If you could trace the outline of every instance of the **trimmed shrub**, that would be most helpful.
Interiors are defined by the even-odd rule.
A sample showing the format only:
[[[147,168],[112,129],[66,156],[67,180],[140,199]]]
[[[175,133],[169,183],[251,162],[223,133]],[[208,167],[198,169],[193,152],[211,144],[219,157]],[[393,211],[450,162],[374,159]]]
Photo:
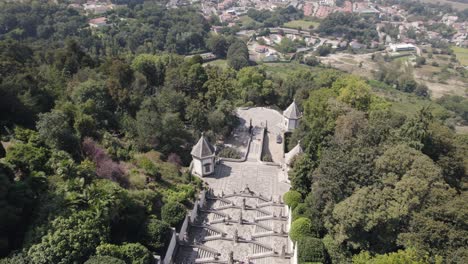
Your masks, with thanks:
[[[299,240],[298,241],[297,246],[298,244],[298,259],[300,263],[309,262],[325,263],[325,252],[323,243],[321,239],[312,237],[304,237]]]
[[[300,203],[304,200],[302,200],[302,195],[298,192],[294,190],[289,190],[291,191],[286,192],[283,197],[284,202],[293,209]]]
[[[292,219],[293,221],[301,217],[308,217],[309,209],[308,205],[304,203],[299,203],[294,209],[292,212]]]
[[[311,236],[315,236],[317,232],[314,232],[313,227],[312,221],[308,218],[304,217],[299,217],[301,218],[296,219],[292,224],[290,232],[290,236],[293,241],[297,241],[304,237]]]
[[[238,159],[242,158],[241,154],[237,149],[230,147],[225,147],[227,148],[223,148],[219,153],[220,158],[221,157],[234,159]]]
[[[111,263],[114,264],[126,264],[125,261],[121,260],[121,259],[109,256],[92,256],[83,264],[109,264]]]
[[[162,213],[161,211],[162,220],[169,224],[170,226],[177,227],[182,223],[186,215],[186,208],[181,203],[173,202],[169,202],[162,207]]]

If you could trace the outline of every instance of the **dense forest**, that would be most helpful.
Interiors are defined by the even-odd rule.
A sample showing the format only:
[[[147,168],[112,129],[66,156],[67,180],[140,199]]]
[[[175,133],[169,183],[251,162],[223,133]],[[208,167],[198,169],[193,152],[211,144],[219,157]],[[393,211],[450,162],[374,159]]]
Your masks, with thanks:
[[[107,27],[90,30],[87,17],[75,10],[41,0],[28,3],[0,3],[0,259],[1,264],[98,263],[151,263],[153,254],[164,255],[172,227],[179,227],[203,183],[188,173],[191,148],[203,130],[213,143],[225,138],[237,122],[234,111],[238,106],[268,106],[284,110],[295,98],[304,114],[300,128],[291,135],[290,148],[300,141],[305,153],[295,160],[291,175],[292,190],[286,194],[285,200],[293,209],[294,222],[291,237],[298,242],[301,262],[346,263],[389,263],[392,259],[413,261],[417,263],[466,263],[468,235],[466,172],[468,168],[468,136],[454,133],[453,124],[467,121],[466,99],[447,96],[433,103],[425,93],[417,98],[425,103],[417,113],[403,114],[392,106],[392,100],[376,94],[383,91],[414,93],[418,84],[402,78],[392,79],[391,68],[375,80],[365,80],[322,66],[292,71],[285,76],[273,74],[262,65],[250,66],[245,43],[231,35],[212,35],[209,31],[211,23],[189,7],[167,10],[159,4],[136,1],[128,7],[109,11]],[[229,68],[203,65],[202,57],[193,54],[207,50],[228,59]],[[296,16],[294,9],[257,18],[266,22],[281,17]]]
[[[467,151],[467,136],[456,134],[442,123],[440,119],[433,117],[431,106],[423,107],[416,115],[408,117],[391,109],[390,104],[371,94],[371,87],[363,81],[351,76],[345,77],[335,76],[336,80],[332,84],[309,92],[303,103],[304,117],[300,130],[294,132],[293,138],[300,139],[306,153],[296,160],[290,175],[293,189],[287,193],[285,199],[294,209],[293,213],[292,238],[299,242],[300,250],[315,252],[317,248],[323,248],[317,261],[331,261],[335,263],[346,263],[352,260],[356,263],[464,263],[468,261],[466,244],[468,236],[467,223],[466,191]],[[310,261],[310,255],[305,254],[299,257]],[[380,255],[396,251],[390,255]]]

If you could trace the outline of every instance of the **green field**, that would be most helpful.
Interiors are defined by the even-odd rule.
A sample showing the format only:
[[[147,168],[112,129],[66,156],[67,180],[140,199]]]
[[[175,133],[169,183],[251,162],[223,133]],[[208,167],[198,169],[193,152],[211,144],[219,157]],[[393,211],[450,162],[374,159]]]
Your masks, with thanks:
[[[413,94],[406,93],[395,89],[389,86],[383,84],[381,87],[378,86],[379,82],[377,81],[371,81],[370,83],[373,88],[372,91],[375,94],[388,100],[391,104],[391,109],[398,113],[411,117],[417,114],[420,109],[424,107],[429,107],[432,114],[436,117],[443,116],[447,114],[447,110],[440,105],[430,100],[423,99]]]
[[[283,26],[287,28],[292,28],[296,29],[300,27],[302,28],[300,29],[306,30],[310,28],[312,26],[313,28],[317,28],[318,27],[320,23],[312,21],[300,20],[294,20],[284,24]]]
[[[221,68],[225,69],[229,66],[227,66],[227,61],[224,59],[219,59],[212,61],[211,61],[203,64],[206,65],[217,66]]]
[[[277,76],[283,78],[285,78],[295,71],[302,69],[312,70],[313,68],[304,64],[302,64],[291,62],[292,63],[285,62],[281,62],[279,63],[264,63],[259,65],[259,67],[263,67],[265,70],[267,74]]]
[[[457,58],[463,66],[468,66],[468,48],[464,48],[453,46],[452,49],[455,53]]]

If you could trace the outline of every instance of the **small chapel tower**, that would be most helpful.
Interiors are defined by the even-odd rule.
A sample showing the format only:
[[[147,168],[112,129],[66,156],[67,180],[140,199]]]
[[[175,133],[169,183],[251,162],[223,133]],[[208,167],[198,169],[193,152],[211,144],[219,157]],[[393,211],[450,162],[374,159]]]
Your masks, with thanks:
[[[300,144],[300,140],[297,145],[291,150],[289,152],[285,154],[285,164],[290,167],[292,164],[293,159],[298,155],[303,153],[303,150]]]
[[[298,127],[299,125],[300,113],[298,108],[297,105],[294,100],[290,106],[283,112],[283,119],[284,119],[283,123],[286,131],[292,131]]]
[[[202,134],[199,140],[192,150],[191,153],[193,160],[193,173],[203,177],[211,174],[214,172],[215,154],[214,147],[210,144],[206,138],[203,133]]]

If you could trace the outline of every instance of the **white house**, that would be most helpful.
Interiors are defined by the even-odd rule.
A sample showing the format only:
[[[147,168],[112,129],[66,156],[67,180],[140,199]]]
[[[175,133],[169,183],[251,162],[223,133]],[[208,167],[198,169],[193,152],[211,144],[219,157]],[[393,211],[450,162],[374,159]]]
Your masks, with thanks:
[[[406,51],[415,51],[417,47],[411,44],[399,43],[401,44],[390,44],[389,47],[393,52]]]
[[[211,174],[214,172],[215,156],[215,152],[214,147],[210,144],[206,138],[203,133],[202,134],[199,140],[192,150],[191,153],[193,160],[193,167],[192,171],[193,173],[203,177]]]
[[[298,127],[299,125],[299,120],[301,116],[298,108],[297,105],[294,100],[288,108],[283,112],[284,126],[285,130],[287,131],[291,131]]]

